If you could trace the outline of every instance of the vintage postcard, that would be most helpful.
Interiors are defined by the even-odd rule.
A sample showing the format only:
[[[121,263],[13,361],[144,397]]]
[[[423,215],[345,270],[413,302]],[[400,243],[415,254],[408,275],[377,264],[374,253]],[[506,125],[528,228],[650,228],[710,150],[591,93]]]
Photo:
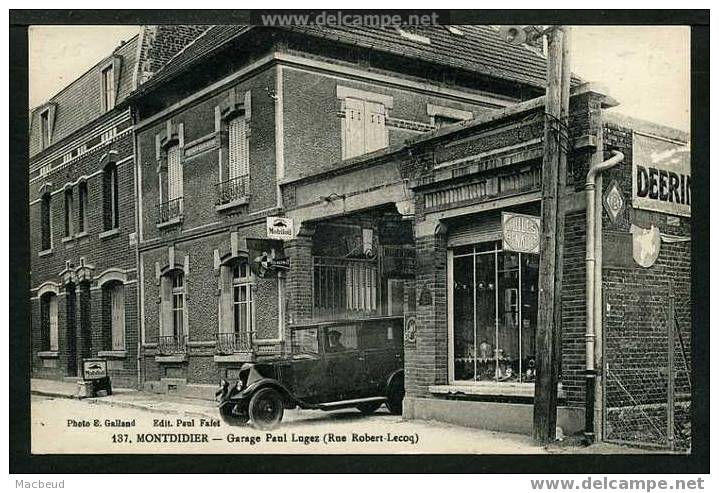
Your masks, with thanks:
[[[252,14],[244,24],[29,25],[29,161],[27,172],[30,242],[31,454],[686,454],[692,451],[692,186],[690,118],[690,30],[689,26],[482,25],[454,22],[446,14],[321,11],[310,14]]]

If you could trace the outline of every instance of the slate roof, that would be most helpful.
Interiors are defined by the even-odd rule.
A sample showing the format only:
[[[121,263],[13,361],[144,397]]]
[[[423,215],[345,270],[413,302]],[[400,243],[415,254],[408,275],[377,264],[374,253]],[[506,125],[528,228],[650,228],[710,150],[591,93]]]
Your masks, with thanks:
[[[450,67],[468,70],[492,77],[525,84],[539,88],[544,87],[546,59],[540,54],[524,46],[511,45],[500,38],[496,26],[457,26],[464,35],[454,34],[443,26],[422,27],[419,33],[430,39],[430,45],[404,37],[393,27],[319,26],[293,26],[271,27],[228,25],[218,25],[210,28],[171,60],[146,84],[138,92],[149,91],[157,85],[182,73],[195,63],[215,52],[228,43],[251,31],[263,29],[278,29],[367,48],[378,51],[436,63]]]

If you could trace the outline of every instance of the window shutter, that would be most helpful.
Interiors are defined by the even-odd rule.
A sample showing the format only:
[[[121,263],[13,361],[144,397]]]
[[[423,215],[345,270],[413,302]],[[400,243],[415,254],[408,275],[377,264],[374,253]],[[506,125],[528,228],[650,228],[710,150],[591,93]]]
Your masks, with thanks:
[[[172,146],[167,152],[168,178],[168,201],[169,201],[183,197],[183,184],[182,169],[180,161],[180,152],[178,146]]]
[[[112,338],[112,350],[125,350],[125,308],[124,285],[117,285],[112,290],[111,296]]]
[[[250,174],[249,173],[249,149],[247,135],[247,122],[243,116],[232,119],[229,123],[229,180]]]
[[[344,134],[343,159],[346,159],[363,154],[365,150],[364,107],[364,102],[356,99],[346,98],[345,103]]]
[[[49,301],[49,347],[51,351],[58,351],[58,301],[56,296],[52,296]]]
[[[368,101],[364,103],[365,105],[365,152],[372,152],[387,147],[388,143],[388,137],[385,122],[385,110],[384,105],[377,103]]]

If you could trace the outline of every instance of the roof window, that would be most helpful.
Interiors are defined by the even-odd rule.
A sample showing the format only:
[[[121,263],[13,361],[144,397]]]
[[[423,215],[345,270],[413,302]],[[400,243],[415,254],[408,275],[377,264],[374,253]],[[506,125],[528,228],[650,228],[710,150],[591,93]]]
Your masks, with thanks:
[[[397,33],[402,37],[416,42],[429,45],[431,43],[430,38],[418,33],[417,28],[412,26],[405,26],[401,28],[396,26]]]

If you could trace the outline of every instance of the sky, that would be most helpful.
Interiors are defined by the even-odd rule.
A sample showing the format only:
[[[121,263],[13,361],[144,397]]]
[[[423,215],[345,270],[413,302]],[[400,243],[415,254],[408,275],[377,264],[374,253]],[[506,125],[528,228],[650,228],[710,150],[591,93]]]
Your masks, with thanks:
[[[634,117],[688,131],[690,126],[690,31],[688,27],[674,26],[573,26],[571,40],[572,70],[584,80],[595,82],[606,89],[608,94],[621,104],[612,110]],[[129,39],[140,31],[138,26],[36,26],[29,29],[30,108],[43,103],[98,62],[108,56],[121,41]]]

